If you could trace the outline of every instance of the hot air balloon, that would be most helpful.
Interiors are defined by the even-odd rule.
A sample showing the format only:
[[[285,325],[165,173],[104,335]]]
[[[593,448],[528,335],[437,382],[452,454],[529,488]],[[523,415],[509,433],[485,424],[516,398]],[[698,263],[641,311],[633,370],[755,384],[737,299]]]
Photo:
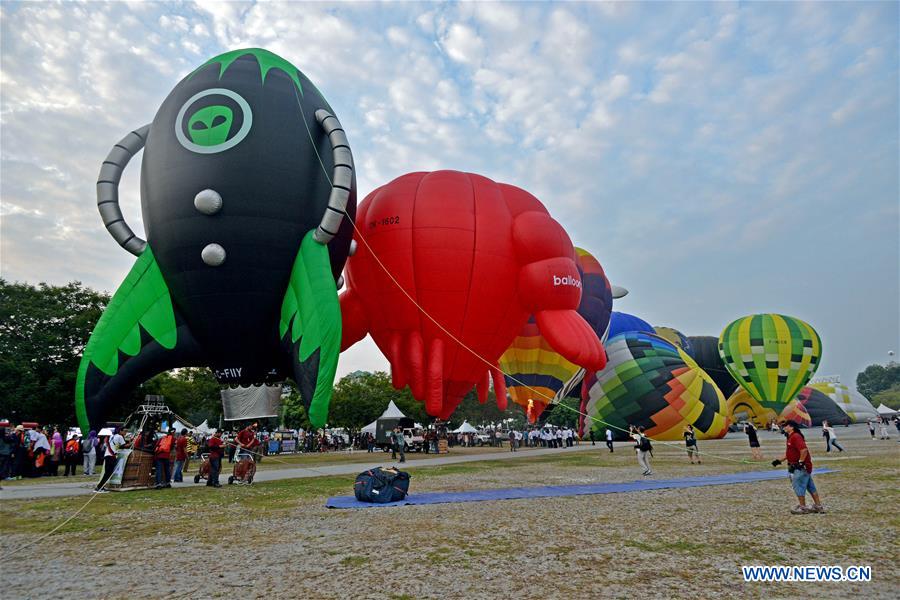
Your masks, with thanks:
[[[359,207],[356,251],[346,266],[347,289],[341,296],[344,329],[342,345],[345,349],[369,333],[391,364],[393,385],[399,389],[408,384],[414,397],[425,403],[427,413],[446,419],[476,383],[481,401],[487,398],[490,375],[500,407],[505,407],[506,397],[503,376],[495,365],[531,315],[547,342],[569,361],[591,369],[605,363],[605,355],[597,334],[577,311],[583,286],[569,237],[535,197],[523,190],[473,174],[450,171],[406,174],[369,194]]]
[[[693,357],[693,348],[689,338],[676,329],[669,327],[661,326],[654,327],[655,334],[665,339],[677,347],[685,351],[688,355]]]
[[[867,398],[857,391],[849,388],[845,385],[838,382],[820,382],[810,384],[810,387],[821,392],[830,397],[849,418],[851,423],[863,423],[871,419],[879,418],[877,411]]]
[[[738,383],[726,368],[718,349],[718,338],[713,336],[689,336],[688,340],[692,349],[691,355],[700,367],[709,374],[726,398],[730,398],[738,387]]]
[[[726,367],[743,388],[763,407],[780,413],[812,376],[818,366],[821,354],[821,342],[817,333],[810,325],[796,318],[775,314],[759,314],[738,319],[726,326],[719,338],[719,351]]]
[[[579,385],[584,375],[584,370],[557,353],[542,335],[532,316],[500,359],[499,367],[506,375],[506,386],[512,400],[525,408],[528,420],[534,423],[552,400],[570,390],[580,390]],[[601,340],[605,340],[608,329],[613,298],[610,284],[598,260],[585,250],[575,247],[577,265],[584,286],[578,310]]]
[[[789,403],[780,416],[782,420],[794,420],[803,426],[810,427],[820,426],[825,419],[832,425],[839,425],[849,421],[848,415],[826,394],[810,386],[806,386],[800,390],[795,399]]]
[[[97,185],[98,208],[105,227],[120,246],[137,257],[135,265],[113,297],[88,340],[76,379],[76,413],[83,432],[104,426],[110,410],[142,382],[160,372],[180,366],[209,366],[221,383],[247,385],[291,377],[296,380],[314,426],[325,424],[340,347],[341,320],[336,285],[350,247],[355,200],[355,178],[348,140],[328,103],[304,74],[283,58],[259,48],[232,51],[211,59],[181,80],[164,100],[151,124],[136,129],[115,145],[101,167]],[[128,226],[119,207],[118,184],[127,164],[141,149],[141,202],[147,240],[142,239]]]
[[[736,385],[735,389],[726,402],[726,413],[732,422],[739,422],[747,420],[752,421],[757,427],[764,428],[773,421],[778,421],[780,417],[780,413],[771,408],[762,406],[759,402],[744,389]]]
[[[630,314],[617,311],[611,313],[608,335],[609,339],[627,332],[634,332],[655,333],[654,328],[648,323],[640,318]]]
[[[639,332],[628,332],[609,340],[607,344],[608,362],[606,368],[587,377],[583,387],[582,410],[589,418],[581,417],[580,432],[583,437],[593,428],[600,434],[609,423],[617,439],[625,439],[630,425],[645,426],[647,435],[654,439],[667,440],[681,440],[685,424],[693,425],[699,439],[721,438],[727,433],[728,422],[724,397],[712,380],[686,353],[656,335]]]

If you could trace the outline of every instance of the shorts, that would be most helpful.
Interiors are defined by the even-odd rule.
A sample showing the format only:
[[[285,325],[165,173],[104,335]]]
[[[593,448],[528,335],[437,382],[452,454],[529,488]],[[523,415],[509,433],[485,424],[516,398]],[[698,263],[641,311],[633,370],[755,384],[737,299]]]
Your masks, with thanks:
[[[752,448],[759,448],[760,446],[759,442],[758,441],[754,442],[750,441],[749,446]]]
[[[695,454],[699,455],[698,447],[695,445],[692,446],[686,446],[686,450],[689,456]]]
[[[817,490],[812,478],[812,475],[804,469],[799,469],[790,475],[791,483],[796,496],[803,497],[807,492],[811,494],[817,493]]]

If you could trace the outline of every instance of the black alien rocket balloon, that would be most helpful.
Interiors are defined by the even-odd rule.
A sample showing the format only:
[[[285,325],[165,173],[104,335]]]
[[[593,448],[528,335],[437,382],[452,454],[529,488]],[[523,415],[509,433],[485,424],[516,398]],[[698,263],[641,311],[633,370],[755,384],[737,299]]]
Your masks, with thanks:
[[[82,431],[103,425],[111,409],[151,376],[175,367],[209,366],[220,383],[245,385],[291,377],[296,381],[314,426],[324,425],[340,348],[341,318],[337,295],[341,271],[350,251],[357,190],[352,157],[345,132],[321,93],[296,67],[277,55],[259,48],[232,51],[211,59],[179,82],[162,104],[151,124],[138,128],[115,145],[101,167],[97,188],[98,208],[108,232],[138,259],[110,302],[85,347],[77,378],[76,411]],[[142,147],[141,202],[147,240],[140,239],[124,220],[118,201],[118,184],[126,164]]]

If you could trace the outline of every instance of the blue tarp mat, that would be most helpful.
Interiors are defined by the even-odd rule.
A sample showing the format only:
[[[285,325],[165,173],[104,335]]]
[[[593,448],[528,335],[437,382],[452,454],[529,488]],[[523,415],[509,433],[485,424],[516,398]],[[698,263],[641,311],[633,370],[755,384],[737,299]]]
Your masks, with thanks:
[[[486,501],[614,493],[746,483],[783,479],[787,479],[786,471],[780,470],[756,471],[738,473],[656,480],[646,479],[620,483],[603,483],[583,485],[553,486],[523,488],[491,489],[454,492],[436,492],[411,494],[403,501],[381,504],[360,502],[353,496],[332,497],[327,500],[326,508],[349,509],[412,505]],[[815,470],[815,475],[834,472],[830,469]]]

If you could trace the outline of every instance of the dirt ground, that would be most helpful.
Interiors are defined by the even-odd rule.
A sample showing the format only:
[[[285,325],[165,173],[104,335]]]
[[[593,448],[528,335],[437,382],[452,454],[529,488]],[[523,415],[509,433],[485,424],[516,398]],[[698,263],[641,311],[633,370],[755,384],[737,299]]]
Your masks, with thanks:
[[[352,494],[352,477],[324,477],[227,488],[150,491],[99,495],[64,529],[33,546],[22,548],[84,505],[85,498],[0,502],[0,554],[15,553],[0,563],[0,584],[5,598],[39,598],[51,592],[80,597],[121,598],[137,595],[154,597],[447,598],[669,598],[674,597],[807,598],[894,598],[900,588],[897,509],[900,454],[897,438],[871,441],[864,426],[837,430],[847,453],[826,455],[818,431],[807,432],[816,465],[838,470],[815,478],[829,512],[823,515],[791,515],[792,495],[787,479],[757,483],[587,496],[355,510],[324,509],[327,496]],[[621,444],[613,455],[599,444],[595,451],[494,461],[430,467],[410,465],[413,492],[624,481],[641,478],[633,452]],[[701,450],[710,453],[701,465],[690,465],[680,448],[655,445],[655,478],[772,469],[768,463],[740,463],[749,456],[745,436],[732,433],[727,440],[701,443]],[[741,565],[872,565],[871,583],[743,583]],[[767,460],[782,454],[784,439],[768,433],[761,439]]]

